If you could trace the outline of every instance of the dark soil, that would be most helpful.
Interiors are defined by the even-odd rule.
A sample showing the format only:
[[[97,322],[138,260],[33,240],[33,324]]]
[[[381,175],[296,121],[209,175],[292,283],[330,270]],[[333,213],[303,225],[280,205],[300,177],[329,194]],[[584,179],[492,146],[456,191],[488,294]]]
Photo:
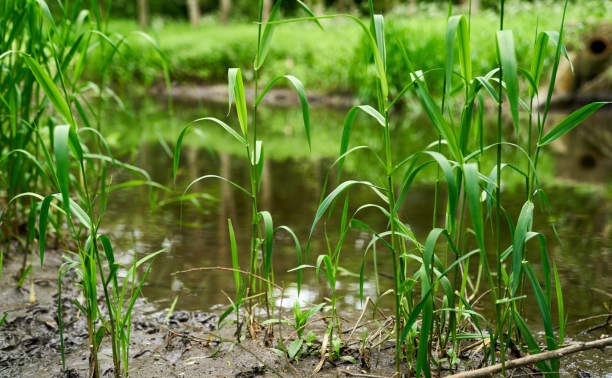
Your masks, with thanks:
[[[263,341],[247,338],[236,344],[235,325],[228,326],[221,330],[217,330],[218,315],[200,312],[175,311],[165,323],[167,311],[139,315],[147,310],[147,304],[140,300],[134,308],[133,315],[130,355],[130,376],[155,377],[236,377],[309,376],[319,361],[319,356],[311,356],[292,363],[265,347]],[[0,312],[8,311],[9,315],[0,330],[0,378],[27,377],[43,377],[72,378],[88,376],[88,337],[86,321],[72,301],[80,295],[72,282],[75,274],[67,274],[62,285],[62,299],[67,371],[62,371],[57,310],[57,272],[62,261],[58,253],[47,253],[43,269],[36,262],[33,267],[34,281],[30,283],[28,278],[22,288],[17,288],[17,278],[21,265],[21,259],[5,258],[4,273],[0,281]],[[326,362],[317,377],[338,377],[338,369],[354,373],[361,373],[360,365],[343,362],[333,364]],[[102,377],[113,377],[110,345],[106,339],[99,351]],[[377,358],[377,373],[389,376],[394,372],[393,352],[383,351]],[[37,297],[34,303],[29,303],[32,289]]]
[[[264,340],[264,331],[255,339],[248,337],[238,343],[234,334],[236,328],[234,324],[217,331],[218,315],[201,312],[176,311],[165,321],[167,311],[153,312],[144,300],[139,300],[133,310],[130,356],[130,377],[309,377],[320,361],[319,351],[292,363],[266,346],[278,344],[281,335],[277,334]],[[58,253],[48,253],[42,269],[37,262],[33,266],[34,282],[25,281],[23,288],[16,288],[16,274],[20,269],[22,259],[5,259],[4,270],[0,283],[0,313],[9,312],[6,322],[0,329],[0,378],[29,377],[43,377],[66,378],[88,377],[88,335],[85,320],[72,301],[80,296],[73,282],[75,274],[67,274],[62,285],[62,299],[67,370],[62,371],[57,311],[57,272],[62,261]],[[361,376],[366,377],[391,377],[395,372],[394,348],[370,349],[368,358],[363,358],[356,349],[360,343],[356,343],[342,351],[344,355],[353,357],[356,363],[341,361],[324,363],[317,377]],[[99,351],[101,376],[114,377],[110,347],[107,336]],[[569,360],[570,370],[561,375],[567,377],[588,376],[584,366]],[[475,368],[483,356],[467,353],[461,356],[461,367]],[[592,365],[587,367],[594,376],[608,376],[606,372]],[[36,295],[34,303],[29,304],[33,289]],[[442,371],[442,377],[449,373]],[[325,333],[321,327],[319,334]]]

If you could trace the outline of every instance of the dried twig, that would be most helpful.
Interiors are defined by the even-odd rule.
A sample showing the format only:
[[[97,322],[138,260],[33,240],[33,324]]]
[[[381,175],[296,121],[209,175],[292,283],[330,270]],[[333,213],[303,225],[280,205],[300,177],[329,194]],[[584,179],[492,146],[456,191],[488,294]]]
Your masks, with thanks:
[[[383,376],[377,375],[367,374],[357,373],[353,373],[349,371],[341,369],[338,369],[337,372],[337,376],[339,376],[342,374],[355,377],[374,378],[388,378]]]
[[[601,349],[612,345],[612,337],[611,337],[590,342],[579,342],[564,348],[532,355],[525,357],[505,362],[505,369],[510,369],[530,364],[557,358],[561,358],[567,355],[591,349]],[[487,377],[502,371],[502,365],[499,364],[494,365],[471,371],[467,371],[452,375],[446,378],[468,378]]]

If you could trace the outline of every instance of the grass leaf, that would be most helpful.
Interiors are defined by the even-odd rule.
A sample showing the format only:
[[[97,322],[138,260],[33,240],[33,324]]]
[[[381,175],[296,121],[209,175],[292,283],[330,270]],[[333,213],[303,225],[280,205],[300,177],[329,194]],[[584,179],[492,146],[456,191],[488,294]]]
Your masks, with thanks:
[[[522,281],[521,276],[521,272],[523,256],[523,247],[526,240],[527,233],[531,231],[533,220],[533,215],[534,205],[531,201],[527,201],[524,205],[520,213],[513,239],[513,273],[512,296],[516,295],[519,286]]]
[[[309,109],[307,96],[303,85],[301,81],[295,77],[291,75],[286,75],[282,76],[279,76],[272,80],[272,82],[266,86],[259,96],[255,101],[255,105],[258,105],[271,88],[282,78],[286,78],[292,83],[296,90],[300,101],[302,112],[303,119],[306,135],[307,140],[310,150],[311,148],[310,121]]]
[[[232,219],[228,219],[228,226],[230,241],[231,253],[232,261],[232,265],[234,277],[236,293],[236,298],[238,298],[240,293],[241,287],[242,287],[241,280],[240,272],[238,272],[239,269],[238,252],[235,234],[231,220]]]
[[[519,99],[518,86],[517,63],[513,34],[511,30],[501,30],[497,32],[497,44],[500,62],[503,71],[503,75],[506,85],[507,95],[510,105],[516,135],[519,135]]]
[[[341,140],[340,153],[340,157],[338,160],[338,182],[340,182],[341,175],[345,157],[343,157],[347,151],[352,131],[353,124],[356,116],[360,110],[364,111],[367,114],[374,118],[381,126],[385,127],[385,119],[377,110],[372,107],[368,105],[359,105],[361,106],[356,106],[349,110],[344,121],[343,132]]]
[[[611,102],[593,102],[595,103],[588,104],[569,115],[545,135],[538,144],[540,146],[544,146],[556,140],[570,131],[581,123],[596,111],[603,106]]]
[[[268,53],[273,35],[275,30],[276,24],[273,23],[278,20],[281,6],[282,0],[278,0],[272,9],[265,27],[259,48],[259,50],[257,53],[254,65],[254,70],[259,70],[263,64]]]
[[[300,0],[296,0],[297,2],[304,11],[311,17],[316,17],[314,13],[310,10],[308,6]],[[313,20],[319,28],[320,28],[323,32],[324,30],[318,19],[314,18],[316,19]]]
[[[246,100],[243,81],[240,68],[230,68],[228,71],[229,86],[228,90],[229,94],[229,109],[231,110],[232,101],[235,97],[238,118],[243,135],[246,138],[248,131],[248,124]]]
[[[267,211],[263,211],[258,214],[264,219],[265,242],[264,269],[264,278],[269,281],[272,263],[273,241],[273,237],[274,231],[272,218],[271,214]]]
[[[173,163],[173,174],[174,184],[176,184],[176,178],[178,170],[178,166],[180,161],[180,153],[183,140],[190,126],[197,122],[204,121],[211,121],[216,123],[223,127],[228,133],[236,139],[242,144],[246,146],[248,144],[244,137],[239,134],[227,124],[215,118],[209,117],[205,117],[203,118],[197,119],[191,122],[184,127],[180,134],[175,147]]]
[[[446,34],[446,54],[445,77],[445,94],[448,99],[450,94],[452,73],[454,52],[454,45],[455,39],[457,36],[458,49],[461,71],[464,80],[468,83],[471,81],[471,76],[472,72],[470,47],[468,30],[465,16],[462,15],[458,16],[453,16],[448,19]]]
[[[43,90],[48,99],[50,100],[56,109],[64,119],[67,122],[74,127],[77,126],[73,124],[74,120],[69,107],[56,85],[46,72],[38,63],[38,62],[31,57],[25,54],[21,54],[24,60],[32,72],[38,83]]]

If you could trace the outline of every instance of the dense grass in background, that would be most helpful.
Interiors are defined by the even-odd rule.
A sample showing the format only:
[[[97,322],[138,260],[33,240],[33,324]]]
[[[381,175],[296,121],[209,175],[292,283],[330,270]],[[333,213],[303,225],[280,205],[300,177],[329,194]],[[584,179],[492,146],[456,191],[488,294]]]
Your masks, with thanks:
[[[265,68],[260,74],[261,80],[271,80],[275,72],[282,72],[299,77],[307,88],[326,93],[350,93],[364,99],[373,100],[376,94],[372,90],[372,76],[364,63],[372,56],[358,27],[346,19],[321,20],[325,28],[325,33],[312,25],[284,25],[276,31]],[[205,18],[201,26],[194,28],[185,23],[160,19],[154,22],[150,32],[156,38],[171,64],[174,83],[191,85],[226,83],[227,67],[242,67],[246,85],[252,85],[254,76],[250,68],[256,40],[256,25],[239,23],[223,26],[211,18]],[[423,7],[417,17],[409,14],[406,8],[399,8],[389,15],[385,14],[387,42],[387,63],[391,94],[401,91],[399,85],[407,79],[397,38],[401,37],[407,51],[414,59],[415,66],[425,70],[442,67],[445,58],[436,52],[443,50],[447,10],[437,7]],[[554,21],[560,17],[562,9],[560,2],[513,3],[506,5],[508,27],[515,31],[515,44],[519,66],[528,67],[535,25],[542,31],[556,28]],[[159,56],[148,44],[132,41],[132,50],[122,51],[124,59],[116,59],[110,68],[119,84],[133,83],[134,78],[147,85],[164,80],[159,67]],[[472,56],[474,70],[488,71],[495,67],[496,61],[495,51],[488,46],[490,32],[496,29],[498,15],[490,10],[472,15]],[[596,22],[612,19],[612,10],[592,1],[573,5],[572,12],[568,15],[566,43],[570,49],[578,46],[581,33],[588,32]],[[135,21],[112,21],[112,28],[124,35],[139,29]],[[437,93],[443,79],[442,75],[433,75],[432,92]],[[95,75],[96,67],[92,64],[90,75]],[[551,60],[547,58],[546,67],[550,67]]]

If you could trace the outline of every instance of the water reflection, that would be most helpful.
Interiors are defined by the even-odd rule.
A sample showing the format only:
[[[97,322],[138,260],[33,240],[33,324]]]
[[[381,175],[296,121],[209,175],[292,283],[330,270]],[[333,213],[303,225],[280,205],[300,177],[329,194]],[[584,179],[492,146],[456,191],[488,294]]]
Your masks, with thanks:
[[[227,182],[216,179],[206,179],[193,184],[188,193],[205,193],[212,197],[198,199],[200,208],[186,200],[182,208],[182,228],[180,202],[169,203],[152,211],[149,205],[147,188],[135,188],[113,193],[102,227],[111,235],[117,250],[123,250],[122,263],[132,263],[134,252],[141,256],[170,244],[170,250],[156,259],[144,293],[156,309],[167,308],[178,294],[178,308],[189,310],[211,310],[228,307],[229,303],[224,293],[234,296],[233,275],[228,271],[212,270],[173,275],[176,271],[202,267],[231,266],[227,219],[233,219],[242,267],[248,266],[250,223],[250,199]],[[548,197],[551,212],[537,210],[534,229],[546,235],[551,261],[555,261],[559,269],[570,320],[605,312],[605,298],[592,291],[593,286],[612,293],[612,280],[607,270],[612,264],[610,241],[612,229],[612,203],[604,185],[583,184],[588,180],[608,182],[612,173],[609,160],[594,154],[597,164],[593,170],[583,170],[579,151],[592,152],[586,147],[578,149],[579,138],[571,133],[565,154],[553,159],[544,155],[540,163],[542,168],[541,184]],[[313,151],[309,153],[304,137],[298,109],[264,109],[262,113],[262,136],[266,150],[260,204],[273,215],[275,226],[285,225],[293,229],[305,245],[328,171],[337,154],[344,113],[322,108],[312,113]],[[124,143],[137,145],[134,164],[147,170],[155,181],[173,188],[171,159],[157,139],[156,128],[168,143],[173,144],[181,126],[201,116],[225,117],[226,108],[187,109],[178,106],[173,123],[160,116],[158,108],[142,108],[139,117],[145,121],[142,130],[120,125]],[[192,179],[205,175],[219,175],[249,188],[247,164],[243,158],[244,150],[218,128],[209,125],[202,128],[215,154],[211,155],[197,138],[187,138],[181,154],[180,171],[175,195],[180,195]],[[420,240],[425,239],[433,224],[434,181],[436,170],[425,171],[426,180],[414,184],[400,212],[403,221],[409,225]],[[293,239],[282,231],[275,236],[274,257],[275,281],[286,289],[282,306],[290,307],[297,297],[296,272],[286,272],[296,267],[297,261]],[[405,117],[406,121],[394,125],[393,138],[398,160],[410,153],[406,148],[418,150],[438,138],[421,118]],[[361,230],[351,230],[342,250],[341,264],[348,272],[359,273],[365,250],[372,237]],[[356,153],[347,162],[343,179],[353,178],[378,182],[379,169],[375,158],[366,153]],[[317,283],[313,269],[306,269],[299,299],[311,303],[320,303],[331,294],[323,279]],[[358,294],[358,279],[349,274],[339,277],[338,295],[343,297],[339,305],[344,311],[361,309]],[[352,144],[381,147],[380,128],[358,117]],[[523,195],[507,174],[503,194],[506,209],[515,220],[523,204]],[[380,293],[392,287],[391,281],[382,275],[392,271],[389,255],[380,247],[377,255]],[[324,225],[322,221],[315,231],[311,244],[310,263],[327,250]],[[364,296],[378,297],[372,254],[368,253],[365,263],[366,281]],[[364,203],[380,201],[368,189],[355,186],[351,191],[351,213]],[[385,221],[374,212],[366,210],[358,218],[377,230],[387,229]],[[527,297],[527,320],[538,327],[539,313],[533,297]],[[337,210],[327,224],[331,244],[335,243],[339,215]],[[493,307],[485,302],[481,304],[485,316],[492,315]],[[444,211],[437,211],[435,225],[444,224]],[[552,179],[554,171],[562,177],[575,179],[572,183]],[[507,231],[502,237],[502,246],[512,245]],[[390,308],[392,304],[390,296],[381,302],[382,308]],[[125,173],[118,173],[113,182],[129,179]],[[330,174],[329,183],[337,180],[334,169]],[[533,262],[537,273],[541,273],[537,257]],[[529,244],[529,249],[535,256],[538,246]],[[552,224],[562,239],[563,244],[558,242]],[[488,245],[488,251],[494,253],[495,245]],[[446,251],[442,248],[438,253],[443,259]],[[237,123],[230,117],[228,124]]]

